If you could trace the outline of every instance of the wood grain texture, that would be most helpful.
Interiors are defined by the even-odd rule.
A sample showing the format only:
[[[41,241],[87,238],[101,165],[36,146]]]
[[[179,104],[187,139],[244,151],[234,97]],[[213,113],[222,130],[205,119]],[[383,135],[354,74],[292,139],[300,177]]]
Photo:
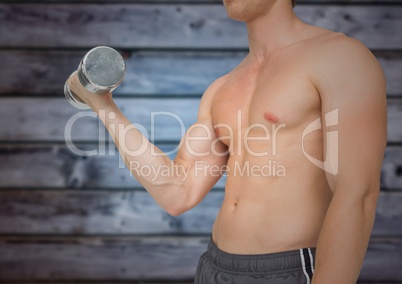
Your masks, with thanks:
[[[125,81],[112,93],[119,96],[134,95],[189,95],[200,96],[214,80],[230,71],[243,59],[246,53],[242,52],[162,52],[143,51],[137,52],[121,51],[127,66]],[[34,51],[2,50],[0,54],[0,61],[3,67],[0,71],[0,77],[4,79],[0,81],[0,94],[9,95],[22,95],[26,96],[35,95],[63,96],[63,86],[68,77],[78,66],[87,51]],[[387,64],[391,67],[390,73],[392,74],[402,68],[402,59],[400,64]],[[397,90],[393,93],[397,95]]]
[[[0,144],[0,252],[0,283],[84,283],[191,284],[200,254],[205,250],[214,220],[224,197],[225,177],[221,179],[198,206],[178,217],[173,217],[162,210],[124,166],[113,145],[108,150],[115,155],[84,157],[76,156],[64,144],[64,128],[69,118],[78,112],[67,104],[62,93],[64,80],[76,67],[87,50],[95,45],[108,45],[120,49],[129,68],[124,83],[115,91],[116,101],[130,120],[142,126],[150,138],[151,111],[172,112],[183,119],[183,127],[188,128],[195,120],[200,96],[213,80],[229,71],[246,55],[247,41],[244,24],[228,19],[220,0],[40,0],[0,1]],[[295,11],[304,21],[352,36],[360,40],[376,54],[386,73],[388,97],[402,97],[402,33],[402,0],[300,0]],[[372,237],[358,283],[402,283],[402,146],[389,146],[383,164],[380,195]],[[105,132],[98,138],[99,125],[97,117],[84,117],[73,128],[73,140],[80,149],[99,149],[96,142],[109,139]],[[174,118],[156,119],[155,144],[165,152],[173,151],[182,135],[179,124]],[[388,141],[397,144],[402,143],[402,101],[390,98],[388,108],[389,112]],[[168,157],[175,158],[174,150]]]
[[[141,280],[156,281],[191,281],[194,276],[199,257],[206,250],[208,237],[153,237],[87,238],[0,238],[0,280],[14,281],[19,280],[58,280],[73,281],[71,280],[101,281],[107,279],[112,279],[122,281],[137,281]],[[381,240],[371,239],[359,280],[363,281],[402,281],[402,256],[402,243],[397,240]]]
[[[53,191],[19,190],[0,191],[0,235],[46,235],[106,235],[161,234],[165,235],[206,234],[211,233],[212,226],[224,197],[223,192],[210,192],[201,203],[191,210],[177,217],[171,216],[156,203],[148,192],[142,191],[120,191],[116,190],[106,191],[77,191],[73,190]],[[396,221],[390,219],[391,223]]]
[[[127,69],[125,80],[113,94],[117,96],[157,95],[176,96],[174,95],[200,96],[214,80],[230,71],[246,56],[246,52],[206,52],[201,51],[197,52],[141,51],[120,51],[125,58]],[[63,96],[63,87],[66,79],[78,66],[86,51],[60,51],[54,50],[38,51],[0,50],[0,61],[2,65],[0,72],[0,95],[11,95],[34,96],[38,95],[57,96]],[[387,93],[390,97],[397,96],[402,96],[402,57],[377,55],[386,75],[387,83]]]
[[[0,141],[7,142],[17,141],[24,142],[65,142],[65,137],[72,137],[72,142],[91,142],[106,141],[110,139],[103,125],[94,112],[90,111],[81,112],[70,106],[65,98],[29,98],[21,97],[15,98],[7,97],[0,99]],[[115,101],[127,118],[152,142],[161,142],[178,143],[190,126],[196,122],[200,98],[196,97],[179,98],[169,97],[164,98],[150,97],[132,97],[130,98],[116,98]],[[402,143],[402,99],[388,99],[388,142]]]
[[[356,5],[369,3],[372,4],[402,4],[402,0],[297,0],[298,5],[302,4],[328,4],[326,3],[352,4]],[[221,4],[223,0],[116,0],[112,3],[122,3],[145,4],[143,3],[156,4],[164,3],[168,4],[187,3],[208,3]],[[20,1],[20,2],[29,3],[33,2],[40,3],[73,3],[77,0],[39,0],[41,1],[28,0]],[[81,0],[80,3],[111,3],[111,0]],[[0,0],[0,3],[6,3],[11,2],[8,0]]]
[[[81,281],[78,283],[83,284],[165,284],[169,283],[180,284],[194,284],[194,281],[188,282],[181,282],[165,280],[166,281],[161,282],[147,281],[106,281],[108,282],[102,281]],[[24,281],[14,282],[2,281],[2,283],[13,284],[42,284],[45,282],[39,281]],[[47,281],[44,283],[49,284],[77,284],[77,282],[64,281],[60,282],[58,281]],[[355,283],[360,284],[373,284],[374,282],[366,282],[358,281]],[[389,282],[376,282],[374,283],[377,284],[389,284]],[[392,282],[392,284],[402,284],[402,282]]]
[[[127,235],[144,234],[185,235],[210,234],[217,214],[224,198],[223,188],[217,188],[209,193],[196,207],[179,216],[174,217],[166,213],[152,198],[146,191],[120,191],[116,190],[106,191],[82,191],[70,190],[54,191],[32,190],[12,190],[0,191],[0,235],[73,235],[77,236],[100,235]],[[398,237],[402,236],[402,192],[386,192],[380,193],[372,236],[387,236]]]
[[[176,5],[160,4],[156,6],[140,4],[135,5],[124,4],[102,5],[84,4],[80,5],[66,4],[0,4],[0,20],[2,24],[0,28],[0,46],[7,47],[80,47],[85,48],[100,45],[129,48],[247,48],[247,38],[244,23],[228,19],[223,5]],[[303,21],[349,35],[360,40],[372,49],[397,49],[402,47],[402,34],[398,32],[402,24],[401,16],[402,6],[368,6],[364,8],[346,5],[303,5],[295,7],[295,12]]]
[[[190,238],[161,236],[161,237],[95,238],[88,238],[24,239],[8,239],[4,238],[0,239],[0,280],[94,280],[101,281],[106,279],[121,280],[148,280],[152,281],[173,280],[181,281],[190,280],[194,277],[195,270],[198,258],[206,247],[207,237],[194,237]]]
[[[383,188],[388,188],[389,190],[393,190],[402,189],[402,153],[399,149],[401,147],[388,147],[384,157],[382,170],[381,177],[381,184]]]
[[[98,155],[90,156],[80,156],[75,154],[65,145],[47,145],[35,144],[33,145],[4,145],[0,146],[0,188],[18,187],[39,188],[53,188],[120,189],[124,188],[127,189],[142,188],[141,184],[130,173],[123,163],[114,145],[110,152],[107,146],[105,155],[99,155],[99,148],[97,144],[85,144],[77,145],[80,150],[87,151],[98,150]],[[173,160],[177,153],[176,149],[178,145],[166,144],[156,145]],[[217,184],[217,186],[223,187],[225,178],[224,176]],[[150,173],[144,169],[144,174]]]
[[[82,156],[76,155],[65,145],[43,145],[39,144],[9,145],[0,145],[0,188],[71,188],[94,189],[125,189],[142,188],[141,184],[135,178],[131,176],[129,171],[122,162],[120,157],[114,147],[104,155]],[[402,191],[402,147],[390,147],[386,151],[381,174],[381,186],[383,190]],[[178,144],[156,144],[159,148],[167,154],[172,159],[176,156]],[[98,151],[97,144],[76,145],[81,151]],[[217,183],[216,187],[224,187],[227,178],[225,174]],[[144,170],[145,174],[149,173]]]
[[[401,142],[402,140],[402,101],[400,100],[388,100],[388,128],[387,126],[388,134],[388,142]]]
[[[72,137],[74,142],[95,141],[108,141],[110,136],[100,133],[106,129],[93,111],[80,111],[70,106],[65,98],[54,99],[50,98],[9,98],[0,99],[0,141],[55,141],[64,142],[66,137]],[[124,114],[148,139],[156,142],[161,141],[178,142],[188,128],[196,121],[200,98],[167,98],[140,98],[116,99],[115,101]]]

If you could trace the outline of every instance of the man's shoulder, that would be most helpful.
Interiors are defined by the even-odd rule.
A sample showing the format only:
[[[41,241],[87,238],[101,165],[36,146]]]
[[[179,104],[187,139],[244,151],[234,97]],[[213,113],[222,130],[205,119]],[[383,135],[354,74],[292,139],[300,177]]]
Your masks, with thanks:
[[[213,90],[215,90],[219,88],[224,85],[227,81],[229,76],[230,76],[230,73],[228,73],[221,76],[214,80],[214,82],[210,85],[208,89]]]
[[[333,68],[337,66],[341,66],[345,67],[357,64],[365,64],[376,61],[375,57],[368,47],[358,39],[346,35],[340,32],[330,32],[325,36],[321,37],[315,41],[311,43],[310,49],[309,49],[313,58],[318,59],[316,61],[324,67]]]
[[[202,100],[211,100],[214,95],[227,81],[230,74],[231,73],[228,73],[224,75],[220,77],[219,77],[212,82],[209,86],[204,93],[202,97]]]
[[[380,86],[385,85],[385,80],[382,68],[379,62],[375,56],[367,46],[359,40],[348,36],[343,33],[337,33],[317,43],[311,49],[311,58],[312,65],[310,78],[314,85],[320,90],[324,90],[330,88],[338,88],[338,94],[341,90],[354,87],[352,86],[360,86],[361,90],[365,86],[371,88],[376,85]],[[365,93],[369,92],[356,92],[356,95]]]
[[[200,99],[199,114],[205,114],[203,115],[210,114],[210,112],[214,96],[219,90],[227,81],[227,79],[229,75],[229,73],[228,73],[214,80],[206,90]]]
[[[312,65],[312,69],[318,74],[330,74],[339,76],[346,75],[350,72],[354,72],[358,70],[363,70],[366,68],[379,68],[379,64],[375,56],[365,44],[356,38],[350,37],[340,32],[329,32],[324,36],[320,37],[310,43],[308,47],[308,57],[309,61]]]

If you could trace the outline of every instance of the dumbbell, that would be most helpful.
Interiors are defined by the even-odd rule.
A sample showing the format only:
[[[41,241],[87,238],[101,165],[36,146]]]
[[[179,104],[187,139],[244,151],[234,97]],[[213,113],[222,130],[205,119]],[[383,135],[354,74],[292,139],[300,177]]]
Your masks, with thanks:
[[[106,94],[113,91],[120,85],[124,78],[126,70],[126,66],[123,57],[115,49],[105,46],[100,46],[92,49],[87,53],[81,61],[77,70],[71,74],[69,78],[77,73],[80,82],[89,92],[100,95]],[[64,93],[69,103],[75,108],[83,110],[90,109],[90,107],[80,99],[77,95],[73,93],[68,84],[68,79],[64,86]]]

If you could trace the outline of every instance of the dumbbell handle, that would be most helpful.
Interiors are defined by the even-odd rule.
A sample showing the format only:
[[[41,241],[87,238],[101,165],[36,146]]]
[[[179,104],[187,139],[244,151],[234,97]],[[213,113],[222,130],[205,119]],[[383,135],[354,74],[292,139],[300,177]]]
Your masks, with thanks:
[[[100,95],[112,92],[114,90],[120,85],[124,78],[126,67],[123,59],[117,51],[109,47],[101,46],[90,50],[81,61],[77,70],[70,75],[64,86],[64,93],[69,103],[76,108],[84,110],[91,108],[81,100],[70,88],[68,84],[69,79],[74,75],[77,74],[80,82],[89,92]]]

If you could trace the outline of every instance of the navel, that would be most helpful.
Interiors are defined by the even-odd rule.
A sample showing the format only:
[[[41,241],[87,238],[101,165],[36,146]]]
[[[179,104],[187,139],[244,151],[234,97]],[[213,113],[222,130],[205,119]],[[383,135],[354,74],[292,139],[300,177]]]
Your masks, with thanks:
[[[264,118],[269,121],[275,123],[277,123],[279,120],[277,116],[271,112],[268,111],[264,113]]]

